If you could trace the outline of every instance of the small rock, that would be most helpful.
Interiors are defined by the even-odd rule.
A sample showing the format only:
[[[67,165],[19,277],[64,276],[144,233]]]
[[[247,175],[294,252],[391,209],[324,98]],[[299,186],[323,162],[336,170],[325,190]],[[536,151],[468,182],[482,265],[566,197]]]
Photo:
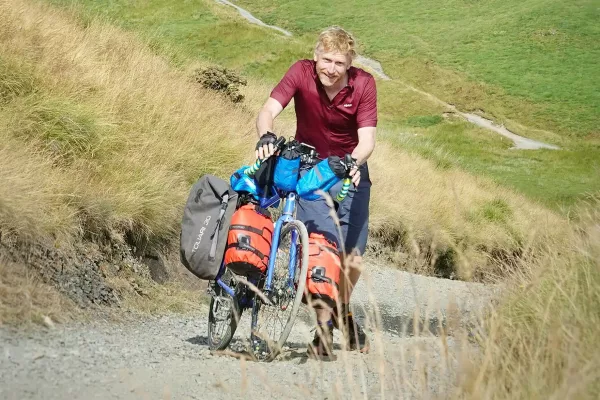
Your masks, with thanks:
[[[44,316],[43,319],[42,319],[45,326],[50,329],[54,329],[55,327],[55,325],[51,318],[47,316]]]

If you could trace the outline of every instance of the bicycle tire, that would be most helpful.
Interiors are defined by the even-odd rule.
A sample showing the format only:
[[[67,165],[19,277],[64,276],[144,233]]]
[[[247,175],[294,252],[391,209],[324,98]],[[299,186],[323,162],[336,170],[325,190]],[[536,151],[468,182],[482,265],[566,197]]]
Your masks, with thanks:
[[[239,302],[237,298],[238,292],[236,289],[236,297],[230,297],[227,293],[222,293],[222,289],[219,286],[219,291],[216,296],[212,296],[209,308],[208,323],[208,345],[210,350],[223,350],[228,347],[235,333],[240,318],[243,311],[239,306]],[[228,321],[224,335],[218,339],[214,339],[217,319],[215,312],[215,301],[225,301],[230,303],[231,308],[227,317]],[[228,279],[230,284],[235,281]],[[228,270],[225,274],[232,274]]]
[[[308,257],[309,253],[308,244],[308,234],[305,226],[301,221],[295,220],[286,224],[282,230],[280,235],[280,239],[290,232],[295,228],[298,233],[298,238],[299,242],[298,247],[300,257],[298,257],[299,263],[299,269],[294,280],[297,284],[292,305],[292,308],[285,326],[281,333],[277,339],[269,338],[275,345],[269,346],[267,355],[261,358],[268,362],[273,361],[279,354],[288,337],[295,322],[304,293],[306,282],[306,278],[308,271]],[[265,305],[259,299],[255,299],[252,309],[253,327],[261,307]],[[278,241],[281,245],[282,240]]]

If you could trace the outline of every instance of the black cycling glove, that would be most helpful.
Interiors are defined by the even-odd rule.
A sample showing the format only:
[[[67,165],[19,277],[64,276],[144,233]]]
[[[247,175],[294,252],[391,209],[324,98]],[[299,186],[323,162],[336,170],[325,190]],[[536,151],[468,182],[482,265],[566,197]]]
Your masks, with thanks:
[[[343,179],[348,176],[350,171],[356,164],[356,160],[352,158],[349,160],[346,159],[346,157],[342,158],[335,156],[328,156],[328,164],[330,168],[338,178]]]
[[[277,136],[274,133],[270,132],[266,132],[268,133],[262,135],[257,143],[255,150],[257,150],[265,145],[272,144],[277,140]]]
[[[343,179],[346,175],[347,171],[342,159],[338,156],[333,155],[328,157],[328,164],[330,168],[333,172],[339,179]]]

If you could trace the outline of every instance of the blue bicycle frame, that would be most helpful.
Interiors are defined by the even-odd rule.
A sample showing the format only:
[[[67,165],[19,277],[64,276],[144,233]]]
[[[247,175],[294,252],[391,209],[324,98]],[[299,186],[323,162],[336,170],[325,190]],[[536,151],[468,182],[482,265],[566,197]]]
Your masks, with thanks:
[[[275,226],[269,260],[266,279],[263,291],[268,295],[272,288],[272,283],[275,266],[277,252],[279,245],[280,234],[284,225],[294,219],[293,215],[296,205],[297,193],[291,192],[286,196],[282,214],[275,223]],[[294,230],[292,232],[290,252],[288,283],[289,287],[293,287],[294,283],[294,278],[296,273],[297,243],[298,231]],[[215,280],[218,285],[231,297],[235,297],[235,291],[221,279],[225,271],[224,263],[222,266]],[[259,205],[263,208],[267,208],[272,206],[282,199],[278,193],[270,198],[262,198]],[[250,307],[253,305],[251,304],[241,304],[242,307]]]
[[[271,248],[266,280],[263,291],[268,295],[272,288],[272,283],[281,230],[285,224],[293,220],[293,214],[296,206],[297,192],[288,192],[285,198],[283,213],[280,218],[276,221]],[[296,270],[297,246],[298,231],[293,230],[290,251],[289,271],[288,280],[288,287],[292,288]],[[260,199],[260,207],[267,208],[274,206],[283,198],[280,194],[280,192],[274,189],[275,193],[271,198],[264,197]],[[230,296],[235,298],[235,291],[220,279],[226,271],[223,263],[215,281]],[[346,196],[351,183],[351,179],[349,175],[346,175],[342,189],[336,198],[341,202]],[[258,160],[250,167],[243,172],[251,176],[257,171],[264,160],[260,161]],[[348,174],[352,164],[352,158],[350,154],[346,154],[345,163]],[[276,141],[276,145],[281,151],[281,146],[285,143],[285,139],[278,144]],[[248,304],[239,304],[243,307],[248,307]],[[259,282],[251,282],[256,285]],[[264,192],[268,193],[268,189]]]

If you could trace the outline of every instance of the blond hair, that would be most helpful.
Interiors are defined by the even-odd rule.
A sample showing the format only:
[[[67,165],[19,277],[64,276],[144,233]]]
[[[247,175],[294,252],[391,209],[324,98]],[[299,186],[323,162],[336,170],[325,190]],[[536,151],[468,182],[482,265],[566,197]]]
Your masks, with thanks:
[[[318,40],[315,46],[315,53],[328,52],[338,52],[347,55],[352,59],[354,59],[356,55],[355,46],[355,41],[353,37],[349,32],[338,26],[332,26],[321,32],[318,38]]]

